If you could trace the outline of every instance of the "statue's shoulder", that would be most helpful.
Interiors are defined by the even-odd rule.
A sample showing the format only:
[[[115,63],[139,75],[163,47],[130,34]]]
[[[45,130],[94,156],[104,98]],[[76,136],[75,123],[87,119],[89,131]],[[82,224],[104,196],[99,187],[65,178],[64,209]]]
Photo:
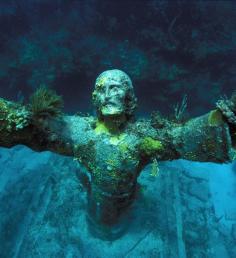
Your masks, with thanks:
[[[86,115],[81,115],[75,114],[77,115],[66,116],[64,117],[64,121],[66,122],[68,129],[69,127],[71,132],[76,131],[81,133],[85,133],[91,131],[95,127],[96,123],[96,119],[94,116]]]
[[[140,118],[136,120],[130,123],[129,122],[128,129],[131,133],[132,132],[137,135],[141,137],[149,134],[153,132],[154,134],[156,130],[152,127],[151,120],[149,119],[144,118]]]
[[[90,140],[93,138],[93,129],[95,118],[91,116],[70,115],[64,115],[63,118],[63,122],[64,126],[60,128],[62,129],[62,130],[61,134],[62,134],[71,141],[75,144],[85,144]]]
[[[169,129],[171,126],[172,125],[166,122],[164,125],[164,123],[160,124],[161,123],[155,123],[155,122],[152,117],[148,117],[146,118],[140,118],[133,122],[129,124],[128,128],[130,128],[128,130],[134,134],[140,139],[144,139],[146,137],[150,137],[154,139],[156,139],[165,138],[169,131]]]

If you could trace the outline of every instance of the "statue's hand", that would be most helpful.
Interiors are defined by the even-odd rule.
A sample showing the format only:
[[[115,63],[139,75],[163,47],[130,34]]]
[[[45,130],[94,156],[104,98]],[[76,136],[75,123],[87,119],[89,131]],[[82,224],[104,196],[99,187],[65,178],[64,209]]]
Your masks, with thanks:
[[[223,99],[219,100],[216,104],[217,109],[221,111],[224,117],[225,117],[229,124],[236,126],[236,92],[235,92],[230,99]]]
[[[236,93],[235,91],[230,99],[227,99],[227,98],[219,100],[216,104],[217,108],[221,112],[223,116],[226,120],[229,126],[229,129],[232,141],[232,145],[235,150],[236,148]],[[234,153],[234,158],[232,159],[235,159],[236,155]]]

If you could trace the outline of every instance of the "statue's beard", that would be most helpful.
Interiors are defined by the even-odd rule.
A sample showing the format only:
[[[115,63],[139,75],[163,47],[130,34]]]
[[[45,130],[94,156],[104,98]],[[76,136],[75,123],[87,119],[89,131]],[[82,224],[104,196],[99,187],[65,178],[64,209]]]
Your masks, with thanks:
[[[120,115],[124,113],[124,107],[121,105],[116,105],[112,103],[110,103],[103,105],[101,108],[101,114],[104,116],[113,116]]]

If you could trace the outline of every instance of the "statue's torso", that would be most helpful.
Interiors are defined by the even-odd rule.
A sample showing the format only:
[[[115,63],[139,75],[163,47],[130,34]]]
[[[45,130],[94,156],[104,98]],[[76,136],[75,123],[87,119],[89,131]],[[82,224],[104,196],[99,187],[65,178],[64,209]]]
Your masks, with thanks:
[[[76,117],[75,115],[70,123],[70,133],[72,136],[73,145],[75,146],[75,157],[88,169],[91,174],[92,182],[100,187],[105,191],[110,192],[125,192],[130,190],[136,182],[137,176],[140,172],[143,166],[140,163],[140,159],[137,147],[140,141],[139,137],[133,133],[129,132],[125,130],[119,134],[113,135],[96,128],[94,118],[88,117]]]
[[[109,225],[116,223],[118,217],[132,202],[135,198],[138,175],[146,164],[146,160],[142,156],[142,152],[139,147],[142,141],[147,135],[152,137],[151,133],[155,136],[148,122],[141,123],[137,122],[128,124],[122,132],[114,134],[106,131],[106,129],[99,125],[96,119],[92,117],[69,116],[63,118],[64,130],[59,132],[68,142],[73,148],[73,155],[81,164],[85,166],[90,173],[91,179],[91,183],[88,188],[88,213],[92,221]]]

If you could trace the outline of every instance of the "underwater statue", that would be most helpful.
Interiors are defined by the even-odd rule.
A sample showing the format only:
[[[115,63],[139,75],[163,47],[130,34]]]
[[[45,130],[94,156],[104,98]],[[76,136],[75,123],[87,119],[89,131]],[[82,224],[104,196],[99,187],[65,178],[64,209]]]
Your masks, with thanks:
[[[90,226],[95,232],[102,237],[118,236],[122,230],[119,224],[119,220],[135,199],[137,187],[137,179],[143,168],[149,163],[166,160],[185,159],[195,161],[224,163],[232,161],[236,155],[235,149],[236,145],[236,98],[235,94],[229,99],[223,99],[217,102],[216,109],[202,116],[185,121],[169,120],[156,113],[149,119],[142,119],[136,120],[134,114],[137,104],[131,80],[127,74],[122,71],[115,69],[102,72],[96,80],[92,98],[98,117],[77,115],[67,115],[60,112],[61,98],[49,89],[41,88],[32,96],[29,105],[24,105],[0,99],[0,146],[9,147],[19,144],[23,144],[37,151],[49,150],[56,153],[73,157],[81,163],[87,170],[89,174],[88,199],[88,218]]]

